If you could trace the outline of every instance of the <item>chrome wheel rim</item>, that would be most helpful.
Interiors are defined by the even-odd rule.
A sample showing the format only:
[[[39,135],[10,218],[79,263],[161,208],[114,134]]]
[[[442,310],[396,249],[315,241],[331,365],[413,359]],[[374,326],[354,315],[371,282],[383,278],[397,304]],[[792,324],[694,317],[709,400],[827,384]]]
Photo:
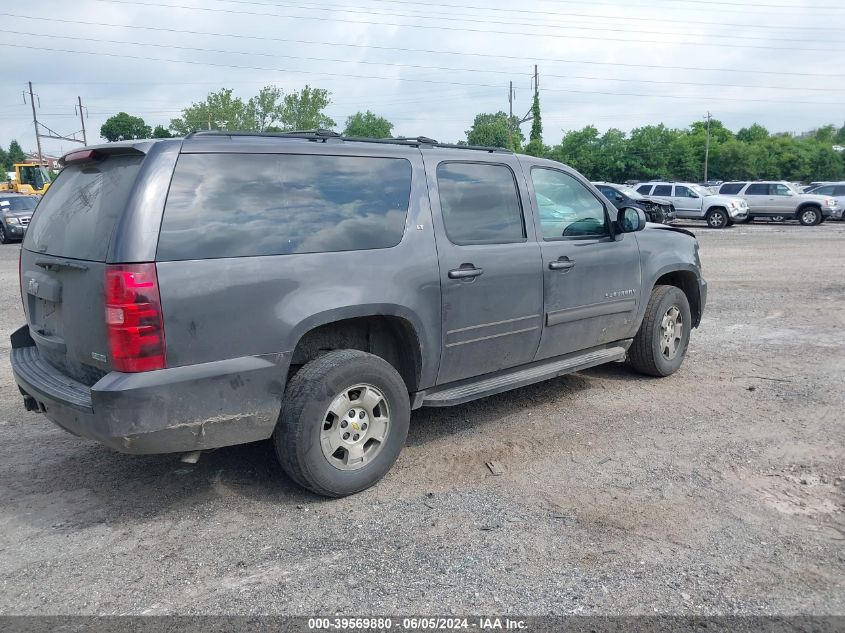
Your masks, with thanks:
[[[387,401],[381,391],[369,384],[358,384],[345,389],[334,398],[323,417],[320,438],[323,455],[331,465],[340,470],[356,470],[363,467],[377,456],[386,441],[390,425],[390,413]]]
[[[664,359],[672,361],[676,357],[681,346],[681,342],[683,337],[683,322],[681,312],[678,306],[672,305],[665,313],[661,321],[660,328],[660,340],[659,338],[660,351]]]
[[[725,219],[721,213],[717,212],[710,215],[709,222],[710,226],[714,228],[719,228],[725,223]]]
[[[811,210],[807,210],[802,213],[802,219],[805,224],[811,224],[815,223],[816,219],[816,213]]]

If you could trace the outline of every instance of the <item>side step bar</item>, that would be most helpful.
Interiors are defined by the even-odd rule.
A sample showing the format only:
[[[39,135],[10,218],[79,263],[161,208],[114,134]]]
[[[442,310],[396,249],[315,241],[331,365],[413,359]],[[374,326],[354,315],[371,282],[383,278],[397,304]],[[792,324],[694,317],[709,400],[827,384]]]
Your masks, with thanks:
[[[521,387],[610,362],[624,360],[628,348],[632,340],[619,341],[613,346],[541,361],[525,366],[509,369],[490,376],[478,378],[417,393],[413,401],[413,408],[451,406]]]

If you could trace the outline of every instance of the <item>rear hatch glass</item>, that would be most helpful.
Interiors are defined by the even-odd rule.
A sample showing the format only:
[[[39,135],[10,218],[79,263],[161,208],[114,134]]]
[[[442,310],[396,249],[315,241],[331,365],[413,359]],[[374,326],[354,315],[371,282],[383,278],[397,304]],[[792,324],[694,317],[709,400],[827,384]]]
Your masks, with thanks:
[[[137,176],[143,157],[139,155],[111,156],[100,162],[89,162],[64,168],[41,201],[27,231],[24,248],[35,252],[63,257],[102,262],[106,259],[111,236],[125,206],[132,186]]]
[[[126,206],[143,159],[143,155],[117,155],[98,161],[68,166],[61,172],[36,209],[25,237],[21,259],[21,288],[28,325],[41,357],[67,375],[90,386],[111,369],[105,321],[104,293],[105,263],[113,233]]]

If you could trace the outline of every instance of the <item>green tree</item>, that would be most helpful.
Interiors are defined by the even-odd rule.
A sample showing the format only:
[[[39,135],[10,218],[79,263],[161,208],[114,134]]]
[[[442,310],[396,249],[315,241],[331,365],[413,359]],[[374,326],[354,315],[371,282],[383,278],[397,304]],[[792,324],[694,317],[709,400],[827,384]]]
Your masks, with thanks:
[[[168,129],[161,125],[157,125],[153,130],[152,135],[153,138],[172,138],[172,133]]]
[[[281,131],[281,127],[277,123],[281,123],[284,113],[283,94],[282,90],[274,86],[265,86],[253,97],[249,99],[246,105],[246,119],[244,123],[250,131],[269,132]]]
[[[247,114],[246,104],[238,97],[234,97],[232,89],[225,88],[215,92],[209,93],[204,101],[194,103],[183,109],[181,117],[171,120],[169,128],[178,136],[184,136],[194,131],[210,129],[215,130],[227,129],[234,130],[253,130],[253,125]]]
[[[599,132],[594,126],[587,126],[581,130],[569,131],[565,133],[560,144],[552,148],[550,152],[550,157],[560,162],[567,164],[591,179],[595,179],[598,169],[597,161],[599,154]]]
[[[542,141],[542,123],[539,94],[535,89],[532,105],[532,124],[529,138],[529,142],[525,149],[526,153],[535,156],[543,156],[547,151]]]
[[[110,142],[134,139],[150,138],[151,134],[151,130],[150,126],[146,125],[142,118],[132,116],[124,112],[120,112],[106,120],[100,130],[101,137]]]
[[[386,119],[376,115],[368,109],[366,112],[358,112],[348,117],[345,124],[344,135],[349,136],[367,138],[389,138],[392,134],[393,124]]]
[[[25,162],[25,154],[21,146],[17,140],[12,140],[9,146],[8,154],[10,163],[21,163]]]
[[[740,129],[736,135],[737,140],[748,143],[753,143],[763,141],[769,137],[769,133],[767,129],[761,125],[755,123],[749,127]]]
[[[830,144],[834,143],[834,140],[837,134],[837,130],[834,124],[829,124],[816,129],[814,135],[815,140]]]
[[[8,152],[0,146],[0,173],[0,182],[6,182],[6,174],[13,169],[11,160],[10,160]]]
[[[284,96],[282,113],[280,118],[284,128],[288,130],[307,130],[325,128],[333,128],[337,123],[323,112],[331,103],[329,92],[325,89],[313,88],[307,85],[297,93],[292,93]]]
[[[468,144],[489,147],[509,148],[508,115],[502,111],[495,113],[483,113],[476,115],[471,129],[466,131]],[[524,137],[518,126],[518,121],[517,117],[512,117],[510,122],[513,145],[511,149],[518,150],[524,142]]]

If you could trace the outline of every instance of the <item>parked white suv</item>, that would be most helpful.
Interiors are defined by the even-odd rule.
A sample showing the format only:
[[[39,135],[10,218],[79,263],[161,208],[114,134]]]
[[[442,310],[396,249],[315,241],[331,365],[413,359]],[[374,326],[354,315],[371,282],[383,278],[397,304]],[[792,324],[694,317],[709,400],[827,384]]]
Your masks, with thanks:
[[[834,197],[802,193],[793,185],[785,181],[756,181],[754,182],[729,182],[722,184],[719,191],[723,195],[735,195],[745,200],[748,204],[749,220],[761,217],[776,221],[795,219],[805,226],[818,225],[830,216],[842,215],[839,206]]]
[[[724,228],[736,222],[746,221],[748,211],[747,204],[740,198],[713,194],[707,189],[697,184],[682,182],[651,182],[638,185],[637,190],[640,194],[659,196],[670,200],[675,208],[677,218],[704,219],[710,228]]]

